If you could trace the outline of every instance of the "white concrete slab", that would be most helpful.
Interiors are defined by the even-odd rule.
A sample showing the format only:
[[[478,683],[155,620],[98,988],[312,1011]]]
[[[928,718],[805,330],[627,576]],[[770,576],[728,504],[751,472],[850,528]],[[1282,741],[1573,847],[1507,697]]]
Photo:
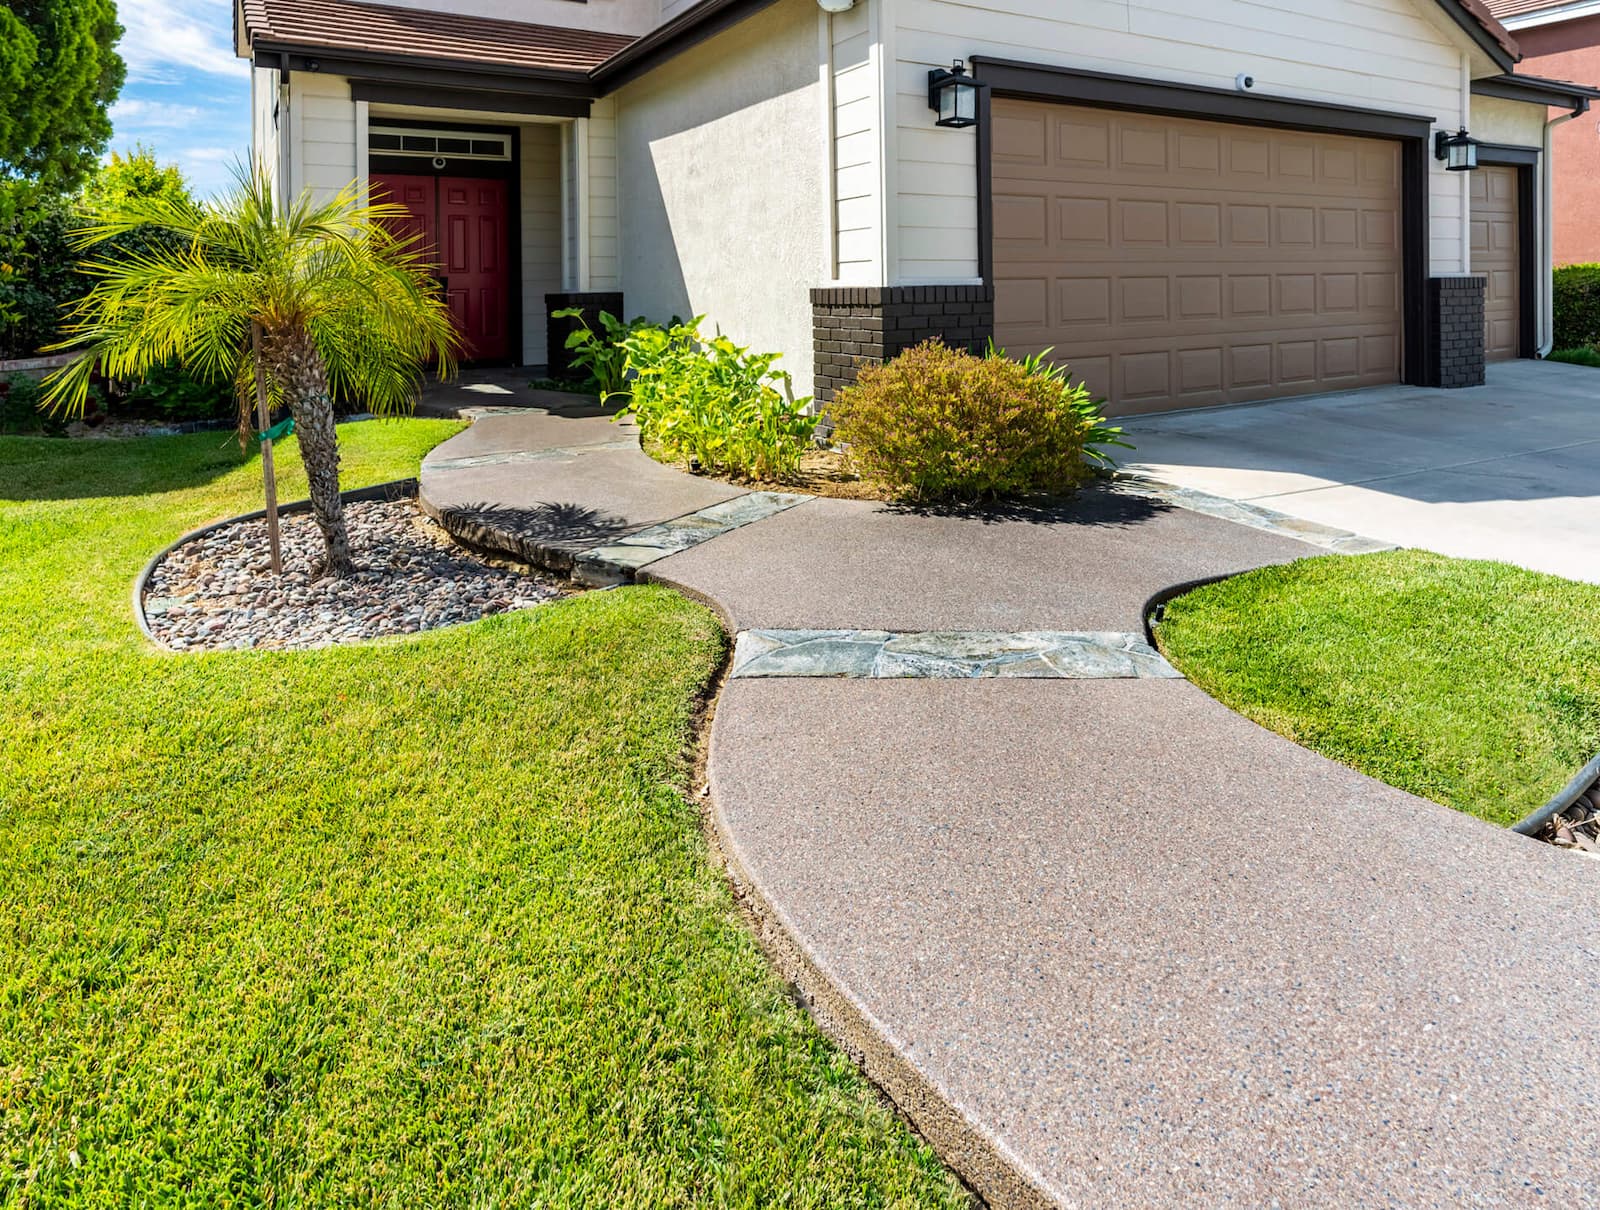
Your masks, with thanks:
[[[1448,391],[1401,387],[1129,419],[1124,424],[1137,448],[1126,456],[1128,470],[1345,529],[1379,540],[1458,556],[1495,559],[1572,578],[1600,582],[1600,370],[1556,363],[1519,361],[1490,366],[1485,387]]]

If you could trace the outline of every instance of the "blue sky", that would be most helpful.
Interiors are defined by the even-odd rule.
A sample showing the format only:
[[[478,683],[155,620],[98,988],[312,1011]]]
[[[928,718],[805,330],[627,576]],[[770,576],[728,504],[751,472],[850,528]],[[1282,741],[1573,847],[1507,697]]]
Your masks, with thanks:
[[[231,0],[118,0],[119,18],[125,30],[119,49],[128,66],[127,80],[111,113],[115,130],[111,147],[120,150],[140,141],[153,148],[161,161],[178,163],[197,193],[204,196],[228,185],[231,161],[248,156],[250,135],[248,63],[234,56],[231,38]]]

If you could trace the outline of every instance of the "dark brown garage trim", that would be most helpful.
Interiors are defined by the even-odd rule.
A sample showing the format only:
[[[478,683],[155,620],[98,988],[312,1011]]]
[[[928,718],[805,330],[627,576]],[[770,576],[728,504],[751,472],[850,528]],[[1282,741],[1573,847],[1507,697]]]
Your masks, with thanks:
[[[1247,125],[1388,138],[1401,143],[1403,315],[1403,380],[1409,385],[1434,385],[1437,375],[1429,356],[1433,324],[1428,271],[1428,139],[1435,118],[1217,88],[978,56],[971,59],[972,74],[989,86],[979,90],[977,145],[979,268],[983,282],[994,285],[993,251],[992,96],[1055,102]]]
[[[1534,287],[1539,277],[1539,245],[1536,204],[1536,177],[1541,151],[1536,147],[1483,143],[1478,147],[1478,160],[1481,165],[1516,166],[1518,181],[1518,213],[1519,357],[1532,358],[1537,354],[1537,292]]]

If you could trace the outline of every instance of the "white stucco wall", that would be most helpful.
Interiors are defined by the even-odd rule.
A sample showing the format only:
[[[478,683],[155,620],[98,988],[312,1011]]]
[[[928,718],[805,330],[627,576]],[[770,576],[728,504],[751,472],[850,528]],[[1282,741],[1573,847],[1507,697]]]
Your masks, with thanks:
[[[813,333],[808,288],[828,281],[828,234],[818,8],[813,0],[782,0],[617,93],[617,151],[619,164],[622,284],[628,312],[660,319],[701,314],[740,344],[784,354],[780,367],[792,374],[797,394],[811,394]]]
[[[1545,124],[1550,112],[1547,107],[1475,95],[1471,99],[1469,129],[1471,135],[1481,141],[1541,149]]]
[[[1453,130],[1465,120],[1470,77],[1488,72],[1487,61],[1429,0],[1284,0],[1269,4],[1237,0],[1075,0],[1071,3],[1024,0],[867,0],[893,14],[886,31],[886,53],[894,66],[890,110],[896,129],[884,175],[895,206],[887,241],[890,283],[969,281],[977,276],[976,143],[971,132],[939,130],[927,105],[927,70],[978,55],[1229,88],[1242,71],[1255,75],[1257,92],[1430,117]],[[1464,270],[1466,193],[1463,183],[1430,159],[1430,260],[1434,274]]]

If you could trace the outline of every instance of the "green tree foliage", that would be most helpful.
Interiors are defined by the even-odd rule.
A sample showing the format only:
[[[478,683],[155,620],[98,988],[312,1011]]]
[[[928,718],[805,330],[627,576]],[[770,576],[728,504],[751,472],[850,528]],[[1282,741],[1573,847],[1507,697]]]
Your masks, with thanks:
[[[326,571],[340,577],[353,571],[339,488],[333,396],[356,401],[379,414],[407,409],[415,402],[423,366],[431,362],[449,371],[459,338],[416,239],[396,234],[389,225],[406,214],[400,206],[363,204],[358,182],[324,203],[303,195],[281,214],[274,202],[270,178],[258,171],[242,174],[231,196],[206,204],[160,196],[125,199],[98,212],[74,240],[80,248],[110,247],[83,269],[96,283],[75,309],[65,343],[86,353],[51,378],[46,397],[55,410],[80,411],[95,373],[137,382],[159,367],[177,365],[200,379],[233,382],[241,399],[251,395],[257,366],[252,349],[258,337],[266,388],[292,412],[314,513],[326,545]],[[114,241],[150,228],[170,236],[139,253],[116,252]]]
[[[33,181],[52,191],[69,191],[85,179],[108,142],[113,129],[107,111],[120,92],[126,66],[114,48],[121,35],[114,0],[9,0],[0,10],[0,179]]]
[[[125,153],[113,152],[108,162],[99,167],[76,197],[65,197],[29,185],[32,197],[17,225],[16,238],[8,254],[0,254],[0,357],[24,357],[59,339],[67,305],[88,292],[93,283],[79,271],[79,255],[68,234],[86,212],[96,212],[134,199],[164,199],[175,204],[193,201],[186,181],[176,164],[161,163],[152,149],[139,144]],[[147,227],[118,236],[108,249],[124,255],[149,252],[156,242],[170,243],[170,237],[158,229]]]

